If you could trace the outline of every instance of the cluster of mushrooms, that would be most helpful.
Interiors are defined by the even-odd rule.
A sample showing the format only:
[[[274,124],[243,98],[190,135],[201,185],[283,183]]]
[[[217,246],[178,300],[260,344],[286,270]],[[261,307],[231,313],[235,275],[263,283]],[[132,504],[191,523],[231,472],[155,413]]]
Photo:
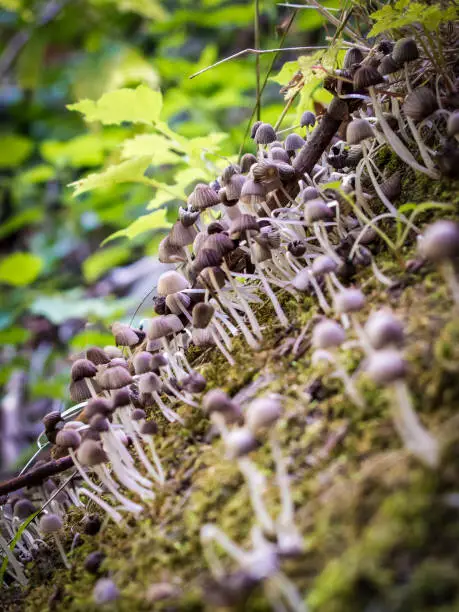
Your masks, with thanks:
[[[422,425],[414,409],[406,382],[407,364],[403,356],[404,324],[388,309],[372,312],[364,321],[365,295],[354,281],[357,270],[369,267],[383,291],[393,282],[376,263],[374,253],[386,243],[396,222],[404,228],[404,237],[418,242],[419,257],[437,266],[446,279],[456,308],[459,304],[459,286],[454,264],[459,254],[459,227],[454,221],[440,220],[422,230],[397,210],[396,201],[401,191],[401,177],[407,166],[434,179],[457,170],[450,161],[458,158],[459,113],[447,80],[427,78],[429,69],[414,40],[405,37],[395,43],[384,41],[368,51],[353,46],[346,53],[343,69],[327,77],[325,86],[336,94],[327,113],[343,122],[338,132],[310,173],[299,174],[295,162],[324,119],[308,111],[301,118],[302,135],[288,130],[278,134],[271,125],[257,121],[251,131],[257,154],[245,153],[238,164],[229,164],[214,183],[196,185],[159,250],[159,261],[169,265],[158,281],[153,317],[143,320],[136,329],[124,323],[113,323],[114,346],[92,347],[72,364],[70,396],[76,407],[69,420],[56,411],[44,417],[45,433],[56,457],[72,457],[74,473],[64,488],[51,478],[32,490],[11,494],[3,506],[0,545],[8,559],[6,581],[27,584],[24,566],[50,544],[50,534],[67,568],[69,561],[60,536],[69,506],[98,506],[99,515],[87,515],[85,533],[96,534],[105,519],[121,523],[128,514],[139,515],[169,478],[155,444],[157,425],[151,415],[185,428],[181,405],[204,411],[222,439],[227,459],[236,461],[248,487],[254,515],[251,550],[243,550],[215,525],[203,525],[201,533],[203,552],[216,579],[222,579],[226,572],[214,548],[224,549],[249,584],[262,582],[273,609],[305,610],[304,600],[280,568],[281,558],[301,554],[304,542],[296,525],[287,469],[275,428],[283,415],[282,398],[268,394],[241,407],[220,389],[208,390],[205,378],[188,362],[188,347],[212,347],[234,366],[234,337],[240,337],[255,352],[263,346],[265,329],[259,318],[259,306],[269,302],[274,313],[271,324],[287,329],[292,324],[282,304],[286,292],[300,302],[304,294],[315,297],[320,315],[312,332],[312,362],[326,363],[357,410],[365,411],[365,400],[359,390],[358,376],[368,376],[389,393],[394,426],[404,447],[430,469],[437,467],[441,449],[435,436]],[[264,498],[266,480],[250,454],[266,442],[271,449],[281,508],[276,517]],[[387,145],[400,158],[400,170],[389,176],[377,164],[377,153]],[[120,597],[117,586],[106,576],[95,584],[94,601],[104,603]],[[347,369],[343,349],[351,345],[362,351],[362,368],[352,375]],[[25,519],[42,508],[42,512],[22,532],[12,551],[8,545]],[[96,551],[84,562],[87,570],[96,574],[104,557]]]

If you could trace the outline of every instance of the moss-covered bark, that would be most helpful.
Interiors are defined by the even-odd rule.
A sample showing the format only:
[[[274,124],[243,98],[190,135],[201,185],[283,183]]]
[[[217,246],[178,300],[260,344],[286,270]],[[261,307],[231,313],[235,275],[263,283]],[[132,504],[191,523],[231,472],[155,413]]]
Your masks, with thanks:
[[[446,287],[437,271],[424,267],[415,272],[406,272],[382,246],[375,259],[382,270],[396,281],[390,290],[378,283],[368,268],[359,269],[355,280],[368,296],[362,322],[370,310],[388,304],[405,323],[407,333],[406,352],[411,368],[408,382],[420,419],[442,439],[443,456],[440,468],[435,473],[423,467],[402,448],[391,421],[387,396],[361,375],[357,379],[367,407],[359,411],[345,395],[341,383],[329,377],[329,372],[311,364],[309,327],[295,357],[293,343],[318,313],[315,301],[308,296],[297,301],[285,294],[282,303],[293,325],[286,331],[278,325],[269,304],[257,312],[264,326],[265,342],[257,354],[249,350],[242,340],[236,340],[235,366],[231,368],[217,351],[192,351],[190,357],[208,380],[209,388],[220,387],[245,399],[270,391],[281,393],[286,414],[279,431],[283,450],[288,457],[297,518],[306,547],[303,556],[283,562],[283,569],[296,582],[313,612],[344,612],[360,610],[422,611],[459,609],[458,489],[459,485],[459,360],[459,322]],[[206,522],[216,523],[241,545],[247,543],[253,520],[247,489],[235,463],[225,459],[221,439],[211,436],[209,420],[199,411],[183,406],[180,413],[187,419],[188,429],[162,422],[157,444],[169,477],[166,488],[138,519],[129,518],[122,529],[109,523],[97,537],[84,536],[71,555],[74,570],[64,571],[56,553],[46,553],[31,569],[31,586],[24,594],[11,589],[3,593],[3,610],[96,610],[91,597],[96,577],[83,570],[83,560],[90,551],[101,550],[107,555],[102,570],[113,577],[122,593],[113,609],[124,611],[152,609],[150,585],[165,582],[176,586],[176,595],[153,605],[158,610],[212,610],[229,595],[211,585],[200,545],[199,529]],[[407,172],[403,179],[402,202],[433,200],[457,204],[457,185],[450,181],[435,183]],[[238,609],[258,611],[270,609],[258,587]],[[270,478],[273,467],[269,451],[264,446],[252,456]],[[68,518],[67,549],[80,526],[82,512],[75,508]],[[349,369],[359,368],[363,353],[356,348],[344,353]],[[402,248],[405,262],[414,256],[413,243]],[[274,487],[267,491],[273,508],[278,503]]]

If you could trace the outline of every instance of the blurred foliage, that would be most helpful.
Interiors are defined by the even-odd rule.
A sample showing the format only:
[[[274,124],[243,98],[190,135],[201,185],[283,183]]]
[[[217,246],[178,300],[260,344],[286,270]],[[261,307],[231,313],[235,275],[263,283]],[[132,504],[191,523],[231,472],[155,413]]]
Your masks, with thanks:
[[[108,342],[107,328],[116,316],[128,319],[140,300],[130,297],[129,287],[116,288],[106,281],[114,268],[154,254],[164,231],[176,220],[177,210],[198,181],[211,181],[228,160],[236,158],[255,104],[255,56],[245,56],[218,66],[191,80],[188,76],[230,54],[253,45],[253,3],[222,0],[56,0],[48,2],[28,0],[0,0],[0,244],[0,340],[3,346],[0,367],[0,384],[4,384],[17,366],[31,371],[30,397],[58,397],[66,400],[67,350],[78,351],[93,343]],[[273,74],[262,96],[262,119],[275,124],[285,104],[279,85],[286,85],[299,67],[297,62],[287,63],[298,55],[287,51],[275,60]],[[283,46],[322,45],[329,32],[324,20],[314,9],[298,11]],[[292,11],[262,0],[260,21],[262,48],[277,48]],[[330,98],[320,86],[325,73],[318,71],[303,89],[283,121],[291,126],[300,112]],[[268,54],[260,57],[262,75],[266,74],[275,56]],[[43,346],[50,347],[34,374],[36,354]],[[318,53],[312,61],[320,63],[324,54]],[[325,4],[338,7],[337,0]]]

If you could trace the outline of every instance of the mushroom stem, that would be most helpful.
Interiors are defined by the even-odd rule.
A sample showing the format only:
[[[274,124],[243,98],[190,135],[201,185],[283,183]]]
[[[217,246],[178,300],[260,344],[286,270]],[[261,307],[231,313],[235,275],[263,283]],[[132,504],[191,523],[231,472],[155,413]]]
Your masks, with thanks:
[[[265,489],[265,478],[262,473],[258,470],[250,459],[244,458],[238,461],[239,468],[246,480],[249,490],[252,506],[257,520],[261,528],[267,533],[273,533],[274,529],[274,523],[266,508],[262,497]]]
[[[217,347],[226,359],[231,366],[235,366],[235,362],[233,358],[226,348],[224,344],[222,343],[218,334],[215,329],[211,326],[210,327],[210,332],[213,339]]]
[[[456,307],[459,307],[459,282],[453,264],[450,260],[446,260],[440,264],[440,269],[442,274],[452,294],[453,299],[455,303]]]
[[[68,559],[59,536],[57,534],[53,534],[53,537],[57,548],[64,564],[67,569],[71,569],[71,565]]]
[[[77,490],[77,495],[78,499],[82,496],[86,496],[92,500],[95,503],[100,506],[115,523],[119,524],[123,519],[122,515],[113,508],[97,495],[91,491],[83,487],[79,487]]]
[[[434,468],[438,465],[439,457],[439,451],[438,442],[423,426],[420,422],[412,405],[411,398],[406,383],[401,380],[392,383],[391,388],[392,388],[395,401],[392,408],[393,414],[394,424],[407,449],[411,452],[423,463],[429,467]]]

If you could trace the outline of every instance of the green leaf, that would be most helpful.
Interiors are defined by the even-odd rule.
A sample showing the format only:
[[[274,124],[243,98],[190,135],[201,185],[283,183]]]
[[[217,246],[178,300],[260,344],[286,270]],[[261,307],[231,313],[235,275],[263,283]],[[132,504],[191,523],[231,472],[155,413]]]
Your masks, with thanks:
[[[43,267],[43,262],[38,256],[28,253],[14,253],[0,261],[0,282],[15,286],[24,286],[32,283],[37,278]]]
[[[133,299],[126,298],[112,300],[105,298],[89,298],[79,289],[72,290],[48,296],[43,295],[39,297],[31,304],[30,311],[35,314],[41,314],[57,325],[70,318],[79,318],[105,321],[113,318],[122,316],[127,308],[132,305]]]
[[[129,259],[131,252],[128,247],[114,246],[96,252],[86,259],[83,264],[83,270],[84,276],[87,282],[92,283],[105,273],[121,263]]]
[[[298,61],[293,61],[284,63],[280,71],[275,75],[271,76],[269,80],[276,82],[283,86],[287,85],[291,81],[293,77],[299,70],[299,66]]]
[[[119,237],[125,237],[132,239],[143,233],[148,231],[166,229],[171,227],[172,223],[168,222],[166,217],[167,211],[164,209],[159,209],[149,214],[141,216],[126,228],[115,233],[108,237],[103,243],[104,244]]]
[[[158,0],[92,0],[93,3],[99,5],[111,4],[118,10],[122,12],[132,12],[148,19],[152,19],[162,21],[167,18],[167,14]]]
[[[181,161],[182,157],[178,153],[171,150],[174,146],[173,142],[161,135],[155,134],[141,134],[125,141],[122,147],[122,158],[127,159],[145,156],[150,156],[150,164],[154,165],[165,164],[175,164]]]
[[[135,89],[124,88],[104,94],[98,101],[84,100],[66,107],[70,110],[75,110],[81,112],[84,116],[86,121],[101,121],[104,125],[115,124],[120,124],[124,122],[138,123],[152,125],[158,121],[162,105],[162,96],[159,91],[155,91],[144,85],[140,85]]]
[[[0,136],[1,145],[0,150],[0,168],[15,168],[24,162],[30,155],[34,147],[32,140],[29,139],[23,136],[10,134],[4,134]]]
[[[55,169],[51,165],[43,164],[39,164],[15,176],[21,183],[34,184],[38,184],[46,182],[52,179],[55,175]]]
[[[44,212],[38,205],[37,207],[21,211],[0,225],[0,240],[12,234],[27,225],[31,225],[42,220]]]
[[[105,346],[113,343],[113,337],[111,334],[94,330],[83,330],[83,331],[74,336],[70,342],[70,346],[73,351],[80,351],[92,346]]]
[[[0,330],[0,345],[4,346],[7,345],[17,345],[22,344],[27,341],[30,336],[30,330],[25,329],[20,327],[13,327],[4,330]]]
[[[40,151],[41,155],[46,161],[59,167],[67,166],[76,168],[84,166],[100,166],[103,162],[104,156],[102,143],[98,137],[90,135],[83,135],[67,142],[51,141],[47,141],[41,146]]]
[[[130,182],[139,182],[149,184],[148,179],[143,175],[150,162],[150,157],[141,157],[128,160],[116,165],[111,166],[99,173],[94,173],[69,185],[74,188],[74,196],[76,196],[96,188],[107,187],[111,187],[115,184]]]

